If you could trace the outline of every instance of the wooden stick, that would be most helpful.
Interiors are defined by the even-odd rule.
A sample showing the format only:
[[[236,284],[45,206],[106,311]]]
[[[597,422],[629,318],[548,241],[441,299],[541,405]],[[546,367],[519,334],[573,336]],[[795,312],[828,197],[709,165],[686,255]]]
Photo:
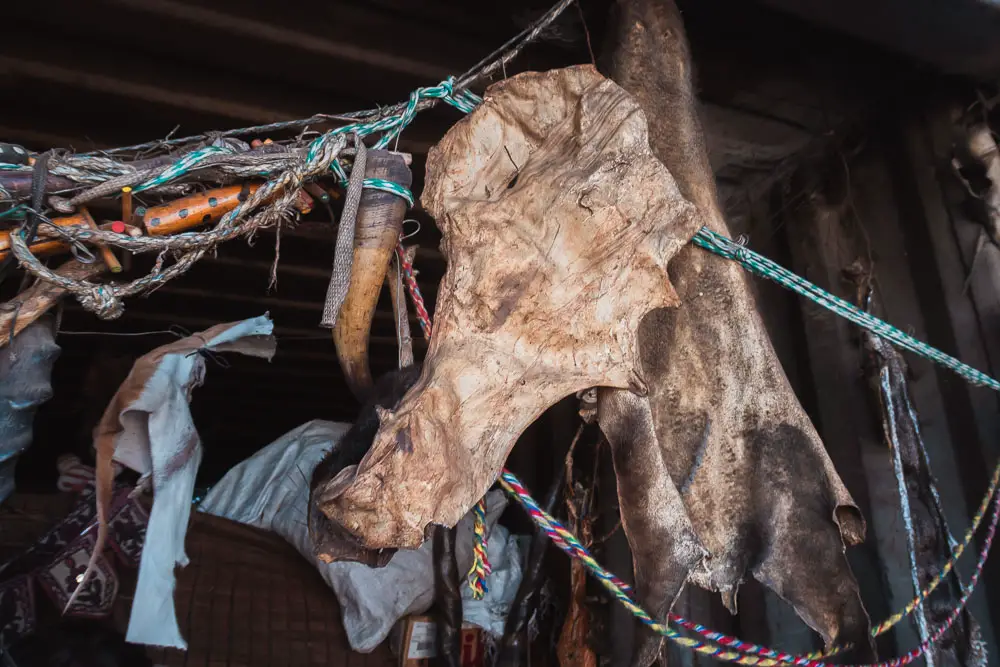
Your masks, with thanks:
[[[28,248],[36,257],[49,256],[69,252],[71,248],[70,244],[58,239],[48,239],[34,243]],[[82,213],[64,218],[57,218],[52,221],[61,227],[88,227],[86,218]],[[96,227],[103,231],[114,231],[118,233],[126,233],[134,237],[142,235],[141,229],[128,224],[121,228],[116,228],[115,223],[104,223]],[[9,232],[0,232],[0,260],[4,259],[10,251]]]
[[[413,348],[405,291],[402,284],[401,275],[401,268],[398,255],[394,254],[386,277],[386,281],[389,287],[398,341],[398,366],[402,368],[412,365],[414,361]],[[412,246],[403,250],[411,264],[415,253],[416,246]]]
[[[68,244],[57,238],[52,237],[56,234],[46,225],[41,225],[38,231],[36,242],[29,246],[30,251],[37,256],[43,256],[69,250]],[[56,218],[51,221],[56,227],[78,227],[82,228],[88,226],[88,218],[81,213],[69,216]],[[5,259],[10,250],[10,232],[3,230],[0,234],[0,260]]]
[[[104,262],[108,269],[113,273],[122,273],[122,267],[113,251],[105,243],[95,243],[101,253]],[[87,219],[87,224],[91,229],[98,230],[98,227],[93,218],[85,207],[80,207],[80,213]]]
[[[198,226],[210,224],[217,222],[258,189],[261,185],[254,183],[248,183],[243,185],[230,186],[210,190],[147,209],[142,222],[147,234],[151,236],[161,236],[186,231]]]
[[[143,216],[142,222],[147,234],[151,236],[160,236],[187,231],[195,227],[216,223],[248,197],[255,193],[260,187],[260,183],[245,183],[245,184],[218,188],[195,194],[158,206],[148,208]],[[304,191],[300,191],[294,206],[304,214],[308,213],[314,205],[312,198]]]
[[[122,189],[122,198],[121,202],[122,216],[122,221],[126,224],[131,224],[133,215],[132,188],[127,186]]]
[[[6,346],[11,339],[47,312],[67,291],[51,283],[39,281],[6,303],[0,313],[0,347]],[[76,280],[86,280],[94,277],[107,270],[102,262],[96,261],[90,264],[84,264],[74,259],[60,266],[56,271],[59,275]]]

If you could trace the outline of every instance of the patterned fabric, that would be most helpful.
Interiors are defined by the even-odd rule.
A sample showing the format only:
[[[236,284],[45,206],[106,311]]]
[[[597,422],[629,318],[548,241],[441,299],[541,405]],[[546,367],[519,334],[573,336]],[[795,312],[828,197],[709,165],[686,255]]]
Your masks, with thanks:
[[[126,496],[123,503],[118,508],[117,503],[113,503],[113,513],[109,522],[109,532],[111,536],[110,547],[124,565],[130,568],[138,568],[146,533],[146,528],[149,516],[145,509],[142,505]]]
[[[36,580],[58,609],[64,608],[85,572],[96,541],[96,531],[89,531],[70,544],[50,565],[36,574]],[[79,596],[67,612],[68,616],[91,618],[102,618],[110,615],[119,587],[118,577],[112,565],[105,555],[98,557],[96,569]]]
[[[35,583],[60,611],[64,608],[85,570],[95,546],[97,529],[95,494],[93,484],[83,487],[78,504],[65,518],[46,533],[31,547],[7,562],[0,570],[0,617],[3,621],[0,636],[6,645],[34,631],[36,624]],[[131,496],[132,488],[118,484],[112,499],[109,523],[110,548],[98,559],[97,569],[85,589],[67,612],[68,616],[87,618],[107,617],[111,612],[119,589],[116,562],[129,568],[138,567],[145,537],[148,514],[143,506]]]

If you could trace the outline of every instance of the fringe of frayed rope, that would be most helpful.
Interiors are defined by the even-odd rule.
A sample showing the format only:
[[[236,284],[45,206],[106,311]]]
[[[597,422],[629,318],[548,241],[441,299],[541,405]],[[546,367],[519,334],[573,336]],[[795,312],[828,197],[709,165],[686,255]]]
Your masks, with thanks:
[[[539,506],[511,472],[503,468],[499,482],[506,492],[517,500],[552,541],[572,558],[579,559],[586,567],[635,617],[659,634],[682,646],[719,660],[745,665],[773,666],[787,664],[809,667],[825,667],[829,664],[823,660],[846,650],[850,646],[839,646],[827,651],[798,656],[741,640],[736,637],[720,633],[673,613],[668,615],[669,621],[708,640],[703,641],[682,635],[668,625],[657,622],[632,599],[632,588],[603,568],[572,534]],[[943,625],[915,649],[892,660],[856,667],[901,667],[918,659],[945,634],[962,612],[978,582],[987,559],[1000,517],[1000,502],[995,498],[1000,481],[1000,463],[994,470],[989,487],[966,534],[940,572],[901,610],[872,629],[873,638],[882,635],[904,619],[933,592],[952,571],[979,528],[992,501],[994,506],[985,541],[981,549],[975,570],[959,601]],[[431,322],[418,286],[412,275],[412,266],[406,266],[403,273],[408,277],[406,284],[425,335],[430,336]],[[875,329],[866,321],[858,324],[877,333],[893,328],[889,324],[864,314],[876,323]],[[822,289],[799,278],[806,292]],[[713,233],[711,241],[721,244],[721,238],[735,246],[733,242]],[[854,307],[843,301],[837,307],[846,310]],[[770,261],[757,256],[757,263]],[[918,341],[922,347],[930,347]],[[940,356],[948,356],[935,350]]]

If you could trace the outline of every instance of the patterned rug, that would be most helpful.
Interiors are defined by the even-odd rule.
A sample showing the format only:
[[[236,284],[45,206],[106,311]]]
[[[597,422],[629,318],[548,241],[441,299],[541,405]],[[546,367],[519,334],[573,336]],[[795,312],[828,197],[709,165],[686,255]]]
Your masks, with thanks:
[[[97,526],[94,488],[89,484],[79,496],[76,506],[66,517],[46,533],[31,547],[6,562],[0,569],[0,640],[5,646],[35,630],[37,617],[37,590],[41,590],[59,611],[64,608],[87,566],[96,540]],[[116,571],[116,565],[134,569],[138,567],[149,514],[136,498],[131,497],[131,486],[121,485],[115,489],[110,517],[109,548],[98,560],[97,570],[66,615],[81,618],[104,618],[111,614],[119,588],[119,577]]]

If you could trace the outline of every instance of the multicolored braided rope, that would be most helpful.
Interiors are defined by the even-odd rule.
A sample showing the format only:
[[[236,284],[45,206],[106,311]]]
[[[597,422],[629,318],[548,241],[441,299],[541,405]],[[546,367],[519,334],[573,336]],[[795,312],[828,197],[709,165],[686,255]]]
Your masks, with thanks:
[[[872,636],[877,637],[885,633],[912,613],[916,607],[926,600],[951,573],[968,546],[972,541],[989,507],[991,501],[995,496],[1000,485],[1000,464],[994,470],[990,483],[970,526],[963,538],[962,542],[956,545],[951,556],[943,566],[941,570],[903,609],[889,617],[872,629]],[[837,648],[826,653],[820,652],[811,653],[809,657],[829,657],[847,648]]]
[[[417,318],[425,338],[429,340],[432,332],[431,319],[426,309],[424,301],[417,282],[415,279],[412,263],[408,260],[401,245],[397,244],[396,251],[397,258],[403,273],[403,278],[415,309]]]
[[[489,562],[487,553],[488,539],[486,521],[486,498],[485,496],[473,507],[474,521],[474,532],[473,563],[467,576],[472,594],[474,599],[481,600],[488,591],[486,578],[491,572],[491,566]]]
[[[624,606],[635,616],[655,632],[682,646],[723,661],[744,665],[773,666],[787,664],[809,667],[833,667],[831,663],[809,656],[796,656],[715,632],[675,614],[668,615],[670,621],[710,639],[714,644],[684,636],[668,626],[656,621],[631,598],[631,590],[626,584],[602,567],[572,534],[538,505],[515,476],[507,470],[503,470],[499,480],[501,486],[521,504],[535,522],[557,546],[572,557],[582,561],[591,573]],[[905,654],[891,660],[855,667],[900,667],[911,663],[921,656],[944,635],[961,613],[979,580],[1000,520],[1000,502],[995,502],[989,528],[973,575],[964,594],[945,622],[927,641]]]

